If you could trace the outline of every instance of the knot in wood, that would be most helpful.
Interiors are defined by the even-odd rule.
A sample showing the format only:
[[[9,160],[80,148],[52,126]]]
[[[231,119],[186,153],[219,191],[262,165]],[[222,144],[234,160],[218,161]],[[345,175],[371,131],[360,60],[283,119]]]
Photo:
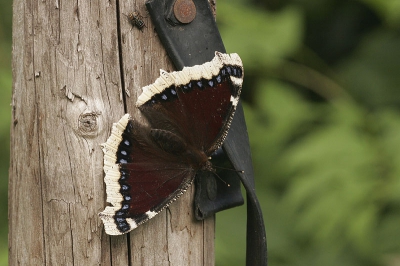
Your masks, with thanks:
[[[88,136],[93,136],[97,135],[98,131],[98,117],[99,113],[95,112],[90,112],[92,113],[84,113],[79,116],[78,123],[78,129],[81,135]]]

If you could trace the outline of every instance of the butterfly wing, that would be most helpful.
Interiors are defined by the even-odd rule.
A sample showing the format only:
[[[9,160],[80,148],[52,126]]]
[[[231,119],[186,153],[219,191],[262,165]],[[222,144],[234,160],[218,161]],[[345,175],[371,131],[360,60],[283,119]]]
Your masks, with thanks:
[[[226,136],[238,102],[243,78],[243,68],[241,58],[236,54],[224,54],[217,52],[213,60],[202,65],[191,67],[186,67],[181,71],[169,73],[161,70],[161,76],[152,84],[143,88],[143,93],[138,97],[137,105],[153,127],[160,128],[166,128],[181,136],[197,149],[204,151],[208,156],[221,146]]]
[[[104,158],[104,165],[107,200],[113,206],[107,206],[100,216],[105,226],[106,233],[110,235],[118,235],[127,233],[154,216],[176,199],[189,187],[193,180],[195,173],[185,162],[184,158],[179,155],[185,147],[171,147],[166,151],[160,148],[151,133],[150,129],[130,119],[127,113],[119,122],[114,124],[110,138],[103,144]],[[171,151],[177,153],[172,157]]]

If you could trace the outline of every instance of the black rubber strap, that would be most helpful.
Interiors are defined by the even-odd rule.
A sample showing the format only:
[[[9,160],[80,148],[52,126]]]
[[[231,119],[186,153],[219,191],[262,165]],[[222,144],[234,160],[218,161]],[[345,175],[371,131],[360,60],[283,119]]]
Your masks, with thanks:
[[[215,212],[241,204],[242,200],[240,186],[236,185],[240,178],[246,190],[247,196],[247,235],[246,266],[267,265],[267,250],[265,228],[261,209],[255,191],[254,176],[247,130],[242,105],[239,103],[227,137],[224,142],[223,149],[212,160],[214,165],[224,165],[231,164],[236,170],[243,170],[244,174],[239,174],[233,171],[224,171],[219,174],[223,180],[231,185],[234,189],[226,191],[227,185],[218,185],[218,178],[213,181],[209,174],[200,173],[201,177],[196,179],[196,190],[200,190],[196,196],[195,203],[197,218],[201,219]],[[215,51],[226,52],[211,10],[207,0],[194,0],[196,8],[196,17],[190,24],[180,24],[173,16],[173,5],[176,0],[148,0],[146,5],[159,37],[176,68],[180,70],[185,66],[192,66],[209,61],[214,57]]]
[[[247,226],[246,259],[247,265],[267,265],[267,252],[266,235],[262,213],[255,191],[254,174],[252,165],[251,154],[246,126],[244,117],[243,108],[238,108],[235,115],[234,122],[232,124],[226,140],[225,141],[223,147],[231,161],[235,169],[243,169],[244,173],[239,175],[246,190],[247,196]]]
[[[225,52],[225,48],[213,17],[209,8],[207,1],[196,1],[196,17],[191,23],[182,25],[171,17],[171,9],[173,9],[174,0],[153,0],[146,3],[151,18],[156,27],[156,31],[168,54],[178,71],[185,66],[199,65],[212,60],[215,55],[215,51]],[[243,204],[244,202],[241,192],[239,177],[236,172],[229,170],[220,170],[218,173],[219,177],[213,177],[203,172],[198,173],[196,177],[195,213],[198,220],[203,219],[217,212]],[[212,156],[212,161],[213,165],[233,169],[225,152],[219,151],[218,156]],[[211,197],[213,190],[218,191],[215,198]],[[216,179],[210,182],[211,178]]]

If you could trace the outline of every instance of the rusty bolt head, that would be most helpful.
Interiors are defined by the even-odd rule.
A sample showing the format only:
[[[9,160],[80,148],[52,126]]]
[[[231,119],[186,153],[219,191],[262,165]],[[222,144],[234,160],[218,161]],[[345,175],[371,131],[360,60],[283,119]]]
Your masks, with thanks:
[[[176,0],[175,4],[174,5],[174,14],[177,20],[182,23],[186,24],[192,22],[196,16],[196,7],[193,1],[191,0]]]

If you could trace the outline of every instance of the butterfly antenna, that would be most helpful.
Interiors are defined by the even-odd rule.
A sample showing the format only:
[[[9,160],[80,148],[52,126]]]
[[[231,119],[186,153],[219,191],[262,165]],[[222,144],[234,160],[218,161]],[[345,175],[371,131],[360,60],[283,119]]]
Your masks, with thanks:
[[[238,170],[230,168],[223,167],[219,166],[215,166],[214,164],[214,167],[219,169],[233,171],[235,172],[244,174],[244,171],[242,170]]]
[[[214,173],[218,178],[218,179],[224,183],[227,187],[231,187],[229,186],[231,185],[224,180],[216,173]]]
[[[238,173],[242,173],[243,175],[244,171],[242,170],[238,170],[230,168],[223,167],[219,166],[213,165],[214,168],[216,168],[224,170],[234,171]],[[208,157],[208,160],[211,160],[212,158],[213,157]]]
[[[233,171],[238,173],[242,173],[243,175],[244,171],[242,170],[238,170],[230,168],[223,167],[219,166],[215,166],[215,165],[213,166],[217,169],[219,169]],[[230,187],[230,184],[225,181],[216,173],[214,173],[219,179],[229,187]]]

